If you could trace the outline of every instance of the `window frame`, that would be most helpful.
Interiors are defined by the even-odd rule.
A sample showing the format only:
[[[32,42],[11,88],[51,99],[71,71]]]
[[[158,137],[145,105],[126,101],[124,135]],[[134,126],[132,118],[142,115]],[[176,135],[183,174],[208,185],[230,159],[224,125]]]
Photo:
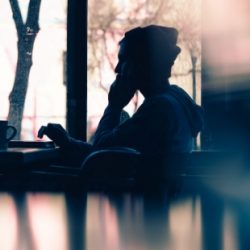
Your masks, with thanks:
[[[67,19],[67,64],[66,68],[67,74],[67,102],[66,125],[67,129],[71,136],[81,140],[86,140],[87,124],[87,4],[87,0],[68,0]]]

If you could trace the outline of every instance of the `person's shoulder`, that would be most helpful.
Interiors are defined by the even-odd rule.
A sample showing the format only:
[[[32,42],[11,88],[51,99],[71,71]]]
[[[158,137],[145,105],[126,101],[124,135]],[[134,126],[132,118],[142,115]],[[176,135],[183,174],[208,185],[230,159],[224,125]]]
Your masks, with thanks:
[[[139,113],[143,112],[144,113],[153,113],[151,114],[156,115],[159,113],[166,113],[164,114],[171,112],[171,106],[172,106],[170,98],[166,95],[159,95],[157,96],[151,97],[146,99],[143,103],[138,110]]]
[[[146,100],[147,103],[152,105],[153,106],[162,106],[166,108],[167,108],[175,101],[172,97],[172,96],[167,93],[163,93],[163,94],[155,96]]]

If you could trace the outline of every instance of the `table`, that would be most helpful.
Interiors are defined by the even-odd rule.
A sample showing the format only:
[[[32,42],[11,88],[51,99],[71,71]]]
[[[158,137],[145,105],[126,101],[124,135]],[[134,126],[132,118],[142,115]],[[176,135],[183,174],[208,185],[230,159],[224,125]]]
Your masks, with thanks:
[[[21,147],[12,147],[5,151],[0,151],[0,189],[5,190],[13,189],[17,190],[22,189],[31,189],[38,186],[39,183],[37,182],[33,172],[38,169],[45,169],[49,167],[52,162],[57,161],[60,157],[60,150],[57,148],[35,148],[27,147],[29,148]],[[46,184],[42,178],[41,180],[40,175],[36,175],[40,178],[40,184]]]
[[[79,250],[83,249],[90,250],[143,250],[152,249],[161,250],[165,249],[174,250],[224,250],[249,250],[250,212],[250,197],[246,189],[249,185],[250,177],[246,176],[227,181],[219,179],[193,178],[184,178],[183,184],[177,193],[169,193],[164,188],[154,192],[76,192],[0,192],[0,249],[10,249]]]
[[[58,158],[60,153],[58,148],[34,148],[16,147],[18,148],[12,147],[14,148],[9,148],[5,151],[0,151],[0,169],[13,166],[22,166],[34,163],[43,162],[54,160]]]
[[[38,188],[33,190],[17,189],[3,189],[0,193],[0,249],[12,249],[79,250],[83,249],[90,250],[135,250],[149,250],[153,249],[160,250],[166,249],[173,250],[249,250],[250,242],[249,238],[250,224],[250,197],[249,190],[250,176],[247,170],[225,175],[224,171],[218,175],[204,172],[180,176],[177,187],[170,186],[166,183],[155,189],[155,184],[148,182],[146,189],[134,190],[100,190],[92,191],[81,189],[75,189],[64,191],[42,190]],[[24,162],[32,162],[43,159],[47,153],[53,158],[59,152],[30,149],[4,153],[27,155],[20,159]]]

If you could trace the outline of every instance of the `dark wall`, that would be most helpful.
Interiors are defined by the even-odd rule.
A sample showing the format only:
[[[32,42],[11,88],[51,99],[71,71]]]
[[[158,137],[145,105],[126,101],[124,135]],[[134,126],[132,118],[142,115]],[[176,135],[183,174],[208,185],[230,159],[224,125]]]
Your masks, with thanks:
[[[217,88],[209,88],[209,85],[216,85],[216,79],[204,74],[202,82],[202,103],[205,110],[206,126],[202,136],[202,144],[203,148],[235,149],[239,149],[248,147],[250,139],[250,89],[246,87],[244,88],[240,87],[231,89],[227,86],[249,86],[250,78],[240,82],[239,81],[231,82],[231,80],[225,77],[225,79],[220,79],[218,86],[221,85],[221,81],[224,80],[223,87]],[[207,69],[203,67],[203,72]]]
[[[206,148],[231,148],[236,149],[248,147],[250,124],[250,54],[250,49],[249,42],[250,36],[249,29],[250,15],[249,17],[250,3],[248,0],[234,0],[227,2],[204,0],[202,2],[202,103],[205,110],[206,118],[206,128],[202,136],[202,145]]]

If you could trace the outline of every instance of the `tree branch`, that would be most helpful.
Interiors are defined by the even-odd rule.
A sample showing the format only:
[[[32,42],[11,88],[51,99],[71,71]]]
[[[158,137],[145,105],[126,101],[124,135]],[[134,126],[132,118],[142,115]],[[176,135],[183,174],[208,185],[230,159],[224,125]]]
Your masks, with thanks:
[[[39,30],[39,16],[40,10],[41,0],[30,0],[28,11],[27,21],[26,22],[26,27],[32,29],[34,33],[37,33]]]
[[[11,6],[13,18],[15,23],[16,28],[18,36],[19,37],[21,37],[24,26],[24,25],[21,13],[18,2],[17,0],[9,0]]]
[[[107,35],[106,32],[108,31],[104,31],[103,37],[104,51],[105,55],[107,58],[110,68],[113,70],[115,69],[114,61],[108,50],[108,42],[106,36]]]

